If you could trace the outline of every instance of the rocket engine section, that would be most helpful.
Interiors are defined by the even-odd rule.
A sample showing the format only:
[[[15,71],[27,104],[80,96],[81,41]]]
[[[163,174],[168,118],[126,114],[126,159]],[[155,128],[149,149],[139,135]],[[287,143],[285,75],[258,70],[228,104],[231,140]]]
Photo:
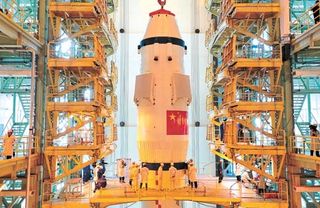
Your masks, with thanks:
[[[161,9],[154,12],[150,13],[150,20],[144,38],[138,47],[142,58],[141,62],[142,74],[137,76],[136,80],[134,100],[138,108],[138,133],[137,137],[140,160],[152,171],[156,171],[160,165],[160,163],[164,163],[164,172],[168,170],[172,162],[179,172],[183,172],[186,168],[185,163],[188,145],[188,121],[187,107],[191,101],[191,93],[189,76],[183,74],[184,55],[187,48],[181,37],[178,27],[175,20],[175,15],[167,10],[163,9],[163,4]]]

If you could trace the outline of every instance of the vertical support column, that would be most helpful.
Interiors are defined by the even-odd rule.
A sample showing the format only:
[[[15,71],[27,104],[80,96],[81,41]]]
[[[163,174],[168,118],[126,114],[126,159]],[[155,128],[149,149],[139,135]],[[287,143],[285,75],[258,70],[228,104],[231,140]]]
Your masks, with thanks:
[[[193,28],[191,40],[191,49],[190,51],[192,59],[191,60],[191,85],[193,100],[194,100],[200,101],[199,90],[199,59],[198,55],[192,55],[195,54],[199,54],[199,34],[194,31],[199,28],[199,7],[198,2],[197,0],[193,0],[193,12],[191,16],[191,20],[193,25],[192,29]],[[192,143],[188,145],[192,145],[192,159],[193,157],[196,164],[197,165],[199,165],[200,160],[199,155],[199,128],[195,126],[195,123],[195,122],[200,121],[200,109],[199,102],[192,102],[191,104],[192,108],[191,117],[191,122],[189,125],[196,127],[191,131],[191,139]]]
[[[127,12],[129,11],[129,1],[125,0],[122,0],[120,8],[120,29],[124,29],[124,33],[120,34],[120,68],[121,68],[119,84],[120,86],[120,100],[121,106],[126,106],[119,109],[119,122],[123,121],[126,125],[120,128],[120,154],[123,158],[128,156],[128,127],[126,127],[128,123],[128,95],[129,85],[128,87],[129,80],[127,75],[129,74],[128,62],[127,62],[129,54],[129,47],[128,49],[129,41],[129,34],[127,33],[129,29],[129,16]]]
[[[46,101],[46,94],[47,72],[47,44],[44,44],[38,55],[37,77],[36,82],[36,91],[35,110],[36,108],[35,115],[35,135],[38,139],[39,154],[44,152],[45,135],[46,123],[46,115],[45,111]],[[39,1],[39,40],[43,43],[47,43],[48,37],[48,0]],[[44,172],[45,160],[43,160],[43,163],[40,168],[38,172],[37,193],[38,197],[37,204],[38,202],[38,207],[42,207],[43,192],[45,192],[43,183],[44,179]]]
[[[299,186],[301,185],[300,176],[300,170],[299,168],[297,172],[297,167],[291,166],[288,167],[289,179],[289,184],[290,182],[289,191],[290,203],[290,207],[295,208],[301,208],[301,193],[298,193],[294,191],[294,186]]]
[[[289,4],[289,0],[280,0],[280,15],[281,19],[280,20],[281,33],[282,45],[282,55],[283,67],[282,65],[283,78],[285,109],[285,117],[284,128],[286,132],[287,148],[288,153],[291,151],[287,145],[291,142],[289,141],[294,135],[294,128],[293,105],[293,82],[291,65],[290,54],[291,50],[290,37],[290,17],[289,10],[290,12]],[[300,176],[295,175],[293,167],[289,167],[288,175],[289,183],[289,194],[290,202],[290,207],[297,207],[297,208],[301,206],[301,198],[299,194],[294,193],[293,187],[297,181],[298,176],[300,180]]]

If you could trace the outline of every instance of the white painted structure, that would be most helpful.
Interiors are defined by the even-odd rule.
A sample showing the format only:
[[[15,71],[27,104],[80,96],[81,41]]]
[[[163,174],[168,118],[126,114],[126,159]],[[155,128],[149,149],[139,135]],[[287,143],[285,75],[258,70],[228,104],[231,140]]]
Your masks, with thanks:
[[[150,13],[150,21],[143,39],[140,45],[142,74],[137,76],[136,81],[134,100],[138,107],[138,125],[137,136],[140,160],[149,163],[182,163],[186,161],[188,145],[188,136],[186,132],[173,135],[168,133],[168,118],[174,121],[179,119],[179,113],[187,112],[187,107],[191,101],[191,94],[189,76],[183,74],[183,63],[185,51],[185,46],[176,23],[174,14],[163,9]],[[187,117],[180,117],[181,126],[185,124]],[[171,110],[175,113],[170,114]],[[169,128],[175,128],[174,126]]]

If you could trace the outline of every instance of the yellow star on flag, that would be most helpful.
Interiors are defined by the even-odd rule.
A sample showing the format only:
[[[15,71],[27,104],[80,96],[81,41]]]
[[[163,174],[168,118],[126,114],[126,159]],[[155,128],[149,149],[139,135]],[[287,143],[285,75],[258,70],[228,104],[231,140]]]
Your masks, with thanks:
[[[170,116],[170,120],[174,120],[175,121],[176,116],[172,113]]]

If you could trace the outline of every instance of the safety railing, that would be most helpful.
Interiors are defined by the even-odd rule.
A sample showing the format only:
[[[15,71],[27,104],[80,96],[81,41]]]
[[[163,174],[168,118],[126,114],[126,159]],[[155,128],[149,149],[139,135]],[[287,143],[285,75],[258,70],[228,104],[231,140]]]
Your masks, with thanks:
[[[94,144],[94,132],[93,128],[85,129],[83,127],[74,130],[67,134],[59,137],[50,142],[51,141],[46,141],[46,146],[61,147],[69,147],[83,145],[87,145],[89,146]],[[63,126],[65,127],[60,126],[59,127],[56,133],[59,134],[59,132],[63,132],[73,127],[71,127]],[[97,134],[97,136],[104,136],[104,133],[99,133],[101,134]]]
[[[232,81],[228,83],[225,86],[225,88],[223,100],[222,104],[224,105],[229,104],[235,101],[236,95],[237,89],[236,91],[236,86],[234,82],[235,81]]]
[[[265,200],[267,199],[271,201],[274,200],[276,201],[287,200],[287,196],[284,194],[286,189],[286,183],[284,182],[273,183],[266,187],[261,189],[259,194],[258,186],[254,186],[251,188],[246,188],[243,183],[236,183],[234,179],[225,178],[220,184],[217,178],[209,178],[201,179],[201,178],[197,180],[197,187],[196,189],[193,183],[193,189],[188,184],[187,179],[175,180],[174,184],[185,184],[182,188],[181,186],[178,188],[168,187],[161,190],[157,187],[146,190],[144,188],[140,189],[137,185],[133,184],[133,187],[131,187],[127,184],[120,184],[114,181],[108,181],[107,187],[100,189],[103,192],[98,192],[94,197],[96,202],[100,196],[109,198],[109,196],[121,198],[120,197],[128,198],[135,197],[142,201],[144,198],[157,197],[168,197],[173,198],[176,196],[180,198],[182,197],[186,199],[192,200],[193,197],[214,197],[228,199],[241,198],[261,200]],[[140,183],[138,180],[138,184]]]
[[[110,76],[112,81],[114,85],[116,85],[118,81],[118,69],[115,62],[113,61],[111,61],[111,69]]]
[[[236,36],[233,36],[225,45],[223,48],[222,59],[222,66],[224,66],[228,64],[231,60],[235,58],[235,54],[236,48],[235,49],[236,41]]]
[[[114,37],[117,42],[118,40],[118,33],[114,22],[112,18],[111,17],[109,25],[109,29],[111,33]]]
[[[92,37],[88,36],[76,39],[65,39],[58,42],[53,42],[49,43],[48,51],[49,57],[49,58],[54,59],[60,58],[63,59],[70,59],[91,58],[95,58],[95,59],[100,65],[104,66],[106,65],[105,50],[101,43],[100,42],[97,36]]]
[[[89,199],[93,194],[93,190],[94,186],[93,182],[89,181],[88,183],[83,184],[81,178],[72,178],[65,180],[61,180],[57,183],[44,182],[44,190],[45,190],[42,195],[42,197],[44,204],[47,204],[52,205],[57,202],[63,201],[67,201],[77,199],[83,199],[81,200]]]
[[[51,102],[68,104],[68,103],[72,104],[74,102],[84,102],[89,103],[91,102],[97,104],[102,107],[107,105],[106,102],[106,97],[103,86],[101,84],[97,84],[95,89],[93,89],[91,85],[84,86],[77,90],[71,91],[60,97],[55,97],[50,99],[53,101]],[[49,86],[49,92],[53,92],[58,90],[57,89],[60,87],[50,85],[52,86]]]
[[[98,0],[51,0],[51,2],[66,3],[92,3]]]
[[[12,20],[20,26],[26,31],[33,35],[36,38],[38,38],[38,9],[37,11],[38,5],[38,1],[34,0],[30,0],[24,3],[21,2],[17,0],[0,0],[0,3],[2,11],[8,18]]]
[[[213,20],[212,20],[209,25],[209,27],[206,32],[205,35],[205,44],[208,48],[209,47],[209,43],[210,43],[212,38],[213,38],[214,33],[217,29],[217,23]]]
[[[268,87],[263,87],[251,85],[248,85],[244,86],[237,86],[237,90],[235,94],[235,101],[251,102],[255,102],[259,103],[264,102],[279,102],[283,101],[284,94],[282,86],[273,86],[266,88]]]
[[[226,20],[226,18],[231,14],[229,13],[233,11],[232,8],[232,7],[236,6],[240,6],[242,4],[248,4],[252,3],[256,4],[260,4],[261,7],[263,7],[263,4],[272,3],[277,2],[274,0],[222,0],[221,5],[217,4],[217,6],[220,6],[220,10],[221,12],[218,19],[218,24],[220,24]],[[254,12],[256,11],[251,11]]]
[[[215,127],[217,126],[213,124],[209,124],[207,127],[207,133],[206,140],[213,142],[217,141],[215,140],[220,140],[221,136],[221,132],[220,132],[219,128]]]
[[[238,145],[261,146],[282,146],[284,147],[286,143],[284,131],[280,131],[278,134],[271,138],[271,137],[251,130],[245,127],[242,127],[244,128],[238,130],[237,137],[237,143]]]
[[[260,4],[267,3],[272,3],[277,1],[275,0],[231,0],[235,3],[262,3]]]
[[[233,103],[234,102],[253,102],[260,103],[273,102],[271,103],[278,102],[282,102],[284,94],[282,86],[274,86],[266,88],[264,87],[257,86],[251,85],[241,86],[237,86],[231,82],[226,85],[225,90],[223,103],[224,105]]]
[[[206,74],[205,81],[208,85],[208,83],[213,81],[213,78],[212,65],[208,66],[206,69]]]
[[[280,58],[281,53],[280,48],[279,46],[275,47],[269,46],[262,43],[258,44],[246,43],[238,43],[236,47],[236,58],[241,58],[260,59],[276,59]]]
[[[230,64],[231,61],[237,61],[235,60],[239,58],[256,59],[276,59],[280,58],[281,54],[280,47],[278,46],[269,46],[262,43],[257,43],[259,44],[247,42],[244,43],[237,40],[237,36],[234,35],[225,45],[223,48],[222,59],[222,66],[226,66],[226,65]]]
[[[112,109],[110,110],[117,111],[118,109],[118,102],[117,95],[113,93],[111,94],[106,96],[106,104],[107,108]]]
[[[294,153],[304,155],[312,156],[316,157],[320,157],[320,137],[306,136],[292,136],[290,140],[290,148],[293,154]]]
[[[95,127],[91,127],[88,123],[85,127],[76,128],[69,126],[62,125],[60,124],[56,131],[54,135],[52,134],[52,130],[47,130],[46,133],[47,137],[46,144],[47,147],[68,147],[87,146],[89,147],[93,145],[109,144],[110,142],[109,138],[112,137],[112,141],[115,141],[117,136],[117,131],[114,126],[111,132],[105,132],[105,128],[102,122],[100,125],[96,123]]]
[[[291,32],[297,35],[300,35],[311,28],[312,27],[320,22],[320,18],[319,13],[320,3],[316,3],[302,14],[296,19],[291,22]]]
[[[213,95],[208,95],[206,99],[206,111],[209,112],[213,110],[214,106],[214,100]]]
[[[22,157],[24,157],[28,155],[28,143],[29,137],[21,137],[20,139],[16,139],[16,140],[13,145],[13,158]],[[31,142],[32,145],[31,150],[32,153],[36,153],[39,152],[37,137],[33,137],[33,138]],[[2,159],[5,159],[5,156],[3,155],[2,154],[4,148],[3,145],[4,140],[3,142],[4,137],[0,137],[0,157],[1,155]]]

